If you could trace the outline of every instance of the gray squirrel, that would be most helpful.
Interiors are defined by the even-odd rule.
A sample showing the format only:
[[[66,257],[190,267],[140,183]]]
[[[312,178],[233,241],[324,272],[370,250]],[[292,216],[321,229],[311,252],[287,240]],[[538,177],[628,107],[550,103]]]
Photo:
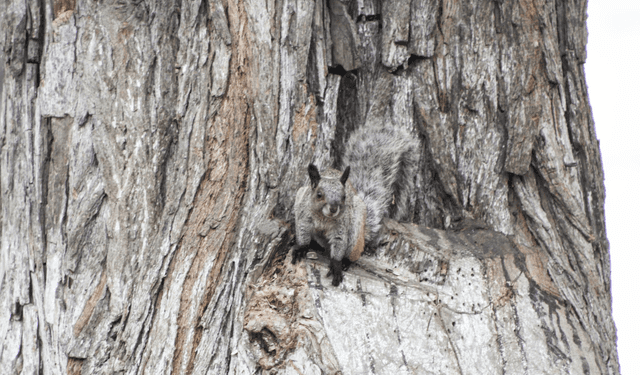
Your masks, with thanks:
[[[330,168],[320,172],[314,164],[309,164],[308,169],[311,184],[298,188],[294,206],[296,237],[292,260],[294,264],[305,255],[312,239],[329,252],[330,260],[329,275],[333,275],[332,285],[338,286],[343,278],[342,271],[348,269],[351,263],[359,259],[365,246],[376,247],[379,241],[378,235],[383,217],[389,217],[403,222],[410,219],[410,201],[413,196],[419,158],[419,141],[404,129],[388,126],[374,126],[372,127],[361,127],[352,133],[346,145],[342,168],[343,172]]]

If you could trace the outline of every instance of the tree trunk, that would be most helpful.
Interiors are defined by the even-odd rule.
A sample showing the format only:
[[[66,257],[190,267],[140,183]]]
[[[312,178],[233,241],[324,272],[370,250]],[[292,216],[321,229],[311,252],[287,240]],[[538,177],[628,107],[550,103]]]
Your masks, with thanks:
[[[619,374],[615,328],[611,314],[609,249],[605,231],[603,171],[585,84],[586,1],[332,0],[282,1],[6,0],[2,10],[0,134],[0,241],[0,374],[62,374],[124,373],[129,374],[337,374],[530,374],[551,373]],[[288,253],[293,242],[293,202],[296,189],[307,182],[306,167],[312,161],[321,167],[339,165],[350,131],[374,121],[408,129],[421,140],[422,154],[410,224],[385,220],[383,246],[368,253],[346,273],[342,286],[332,287],[323,255],[292,266]]]

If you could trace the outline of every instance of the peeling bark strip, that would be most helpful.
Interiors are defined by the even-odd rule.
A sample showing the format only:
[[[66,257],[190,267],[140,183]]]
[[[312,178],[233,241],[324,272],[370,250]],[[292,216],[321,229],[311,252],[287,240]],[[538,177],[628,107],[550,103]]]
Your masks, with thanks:
[[[611,309],[609,249],[605,231],[603,174],[582,66],[586,57],[586,1],[505,0],[500,2],[445,0],[379,1],[369,0],[268,0],[150,1],[8,0],[0,17],[0,220],[0,373],[252,374],[301,373],[307,374],[470,373],[479,374],[566,373],[619,374]],[[339,164],[352,130],[379,123],[403,127],[419,138],[422,146],[416,193],[410,200],[413,224],[386,221],[384,245],[363,255],[346,274],[340,289],[330,285],[323,249],[315,249],[317,257],[292,266],[288,252],[293,242],[293,202],[296,189],[305,182],[310,161],[322,168]]]

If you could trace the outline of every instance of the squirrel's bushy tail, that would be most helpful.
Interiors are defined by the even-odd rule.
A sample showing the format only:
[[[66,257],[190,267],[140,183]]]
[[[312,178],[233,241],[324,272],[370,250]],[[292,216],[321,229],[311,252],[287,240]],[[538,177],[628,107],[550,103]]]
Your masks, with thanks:
[[[420,153],[418,140],[413,137],[407,130],[390,126],[381,126],[367,127],[363,126],[352,133],[346,145],[342,169],[347,166],[351,166],[350,180],[367,206],[367,225],[369,230],[366,242],[375,244],[382,218],[386,216],[399,221],[405,221],[410,220],[410,201],[415,189],[414,179],[417,174]]]

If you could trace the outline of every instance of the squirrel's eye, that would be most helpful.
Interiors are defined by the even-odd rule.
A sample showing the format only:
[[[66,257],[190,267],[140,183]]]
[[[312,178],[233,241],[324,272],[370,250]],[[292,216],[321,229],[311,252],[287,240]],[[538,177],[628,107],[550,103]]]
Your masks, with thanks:
[[[320,198],[321,200],[322,196],[322,192],[317,192],[317,198]]]

